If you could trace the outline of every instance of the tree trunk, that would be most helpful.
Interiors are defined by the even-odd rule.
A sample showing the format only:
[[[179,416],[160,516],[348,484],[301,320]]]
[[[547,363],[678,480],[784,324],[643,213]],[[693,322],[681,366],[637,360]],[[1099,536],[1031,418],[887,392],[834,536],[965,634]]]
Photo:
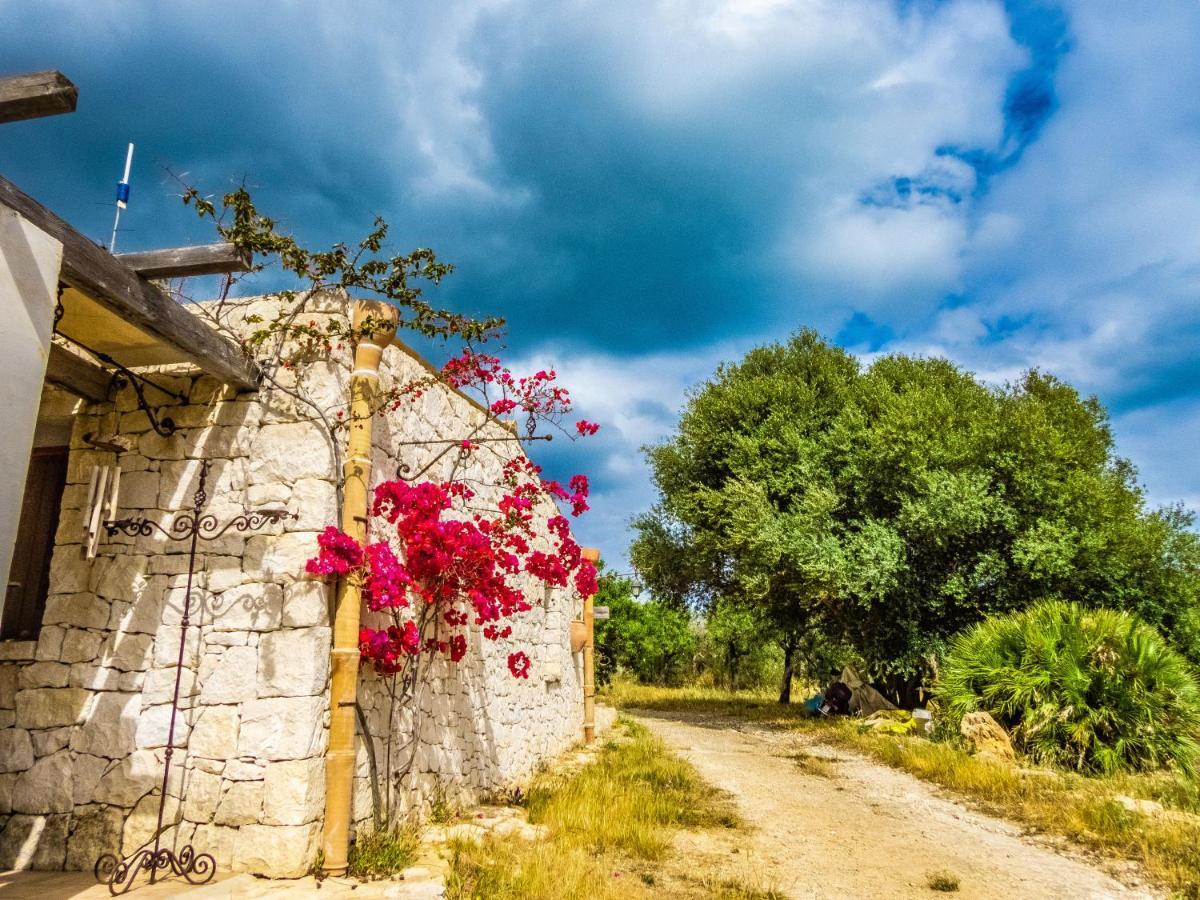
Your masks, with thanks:
[[[798,644],[797,638],[793,635],[789,635],[783,644],[784,656],[784,666],[778,703],[785,705],[791,703],[791,690],[794,673],[795,657]]]

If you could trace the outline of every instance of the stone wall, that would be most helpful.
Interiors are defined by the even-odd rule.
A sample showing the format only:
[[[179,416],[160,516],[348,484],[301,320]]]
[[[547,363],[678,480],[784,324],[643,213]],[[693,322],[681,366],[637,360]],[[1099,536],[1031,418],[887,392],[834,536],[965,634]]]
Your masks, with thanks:
[[[339,461],[325,429],[286,392],[236,395],[207,376],[159,374],[155,380],[189,397],[188,405],[148,392],[180,428],[171,438],[157,436],[127,387],[112,403],[91,405],[76,420],[43,629],[36,644],[0,643],[0,867],[90,869],[100,852],[130,853],[153,834],[174,681],[180,673],[183,699],[165,820],[175,823],[165,841],[213,853],[220,868],[280,875],[301,875],[316,855],[323,811],[330,635],[327,585],[303,579],[303,562],[314,553],[316,533],[336,519],[335,474]],[[538,589],[536,609],[519,624],[516,637],[536,663],[528,681],[515,682],[507,670],[505,645],[474,646],[467,660],[449,669],[434,663],[415,723],[402,715],[391,719],[394,770],[404,773],[400,788],[423,804],[443,791],[477,794],[504,786],[579,736],[581,689],[567,641],[573,598],[564,591],[546,599]],[[176,665],[187,576],[187,545],[158,535],[106,539],[91,562],[80,555],[81,519],[93,465],[114,463],[114,455],[89,448],[87,434],[127,437],[133,449],[121,455],[120,515],[162,522],[191,505],[203,459],[211,460],[207,511],[223,522],[249,511],[283,507],[297,516],[252,536],[233,531],[200,546],[195,567],[193,618],[181,670]],[[462,396],[441,388],[427,392],[417,406],[375,417],[377,481],[391,476],[400,460],[419,465],[428,450],[401,445],[403,441],[460,436],[463,423],[478,412]],[[336,360],[307,368],[304,387],[330,417],[345,405],[349,350]],[[378,676],[363,673],[364,700],[379,760],[386,759],[387,708]],[[386,351],[384,378],[407,378],[423,364],[398,348]],[[371,816],[368,756],[362,753],[356,811],[361,820]],[[345,302],[321,297],[313,317],[337,314]],[[262,300],[239,309],[239,315],[271,315],[272,306]]]

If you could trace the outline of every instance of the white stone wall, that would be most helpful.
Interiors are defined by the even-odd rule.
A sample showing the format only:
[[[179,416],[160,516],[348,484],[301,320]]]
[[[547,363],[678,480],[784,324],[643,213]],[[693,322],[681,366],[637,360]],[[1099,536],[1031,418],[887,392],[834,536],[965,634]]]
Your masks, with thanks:
[[[113,455],[87,448],[83,434],[125,435],[134,447],[122,456],[121,517],[144,517],[167,524],[173,514],[190,507],[203,459],[212,460],[207,511],[223,522],[250,510],[283,507],[299,516],[252,536],[232,531],[199,547],[192,618],[182,671],[182,704],[166,821],[177,822],[166,841],[214,854],[219,867],[277,875],[301,875],[315,858],[323,811],[330,637],[327,586],[302,577],[320,529],[336,521],[335,460],[327,433],[299,403],[280,392],[236,396],[209,377],[158,375],[155,380],[190,397],[187,405],[163,409],[180,427],[169,439],[154,434],[128,387],[110,404],[91,405],[76,421],[43,629],[36,644],[0,644],[0,867],[90,869],[100,852],[129,853],[151,836],[156,816],[186,581],[187,544],[156,536],[105,540],[95,561],[81,559],[80,524],[93,465],[113,463]],[[421,740],[391,759],[407,809],[441,794],[483,794],[520,778],[580,735],[581,691],[567,639],[574,597],[561,590],[546,604],[539,588],[534,611],[517,622],[516,642],[535,662],[529,681],[515,682],[505,666],[510,646],[473,642],[470,655],[456,667],[439,662],[419,698],[416,725],[402,714],[391,722],[394,749],[409,743],[415,726]],[[472,406],[455,393],[435,388],[417,406],[376,417],[376,481],[392,475],[398,460],[421,463],[421,448],[400,447],[403,440],[459,436]],[[309,368],[305,388],[331,415],[345,403],[349,350],[336,361]],[[386,757],[386,710],[378,675],[362,674],[363,698],[381,765]],[[385,354],[385,378],[407,378],[421,369],[418,360],[393,347]],[[362,753],[355,814],[370,819],[366,753]],[[343,302],[322,297],[312,317],[337,313]],[[269,315],[265,300],[240,311]]]

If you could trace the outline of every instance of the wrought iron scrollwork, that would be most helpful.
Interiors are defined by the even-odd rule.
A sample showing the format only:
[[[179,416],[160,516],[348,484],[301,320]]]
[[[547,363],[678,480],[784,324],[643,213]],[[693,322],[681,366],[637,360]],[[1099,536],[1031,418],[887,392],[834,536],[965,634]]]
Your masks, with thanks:
[[[248,512],[223,524],[213,515],[203,512],[208,500],[207,485],[210,463],[205,459],[201,464],[198,487],[194,494],[191,510],[177,514],[168,527],[143,517],[104,522],[104,527],[109,537],[120,535],[150,537],[159,532],[169,540],[189,540],[187,584],[183,602],[175,683],[167,739],[156,829],[153,837],[130,855],[122,859],[110,853],[102,854],[94,865],[94,875],[98,881],[107,883],[111,895],[116,896],[128,891],[140,873],[148,873],[150,882],[169,875],[181,877],[193,884],[203,884],[213,877],[216,867],[214,856],[198,852],[190,844],[176,852],[161,846],[161,838],[169,826],[163,827],[168,782],[174,747],[182,672],[190,618],[195,560],[198,542],[219,537],[232,529],[242,533],[254,531],[294,516],[285,510],[273,509]]]
[[[149,872],[152,882],[168,874],[183,878],[192,884],[204,884],[212,878],[216,869],[215,859],[211,854],[197,853],[191,845],[186,845],[177,854],[165,848],[152,849],[145,845],[127,859],[121,859],[110,853],[103,854],[94,865],[94,874],[98,882],[107,883],[113,897],[129,891],[140,872]]]
[[[411,480],[421,477],[452,450],[457,449],[459,459],[464,460],[468,458],[474,446],[490,443],[541,441],[550,442],[553,438],[552,434],[538,435],[528,434],[524,436],[513,435],[500,437],[488,437],[453,439],[429,441],[408,441],[398,442],[397,446],[424,446],[431,447],[440,446],[444,448],[415,473],[409,463],[399,463],[397,470],[397,477]]]

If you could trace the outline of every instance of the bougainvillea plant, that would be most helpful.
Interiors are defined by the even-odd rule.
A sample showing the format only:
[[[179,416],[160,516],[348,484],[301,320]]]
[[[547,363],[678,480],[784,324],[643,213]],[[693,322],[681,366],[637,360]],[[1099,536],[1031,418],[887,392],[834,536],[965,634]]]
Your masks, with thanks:
[[[586,476],[576,475],[565,485],[542,477],[541,468],[520,453],[505,460],[498,483],[488,486],[493,502],[489,507],[465,479],[388,481],[375,487],[371,512],[373,540],[364,546],[332,525],[318,538],[319,553],[306,564],[309,575],[355,578],[370,611],[387,613],[390,620],[384,627],[362,626],[359,643],[363,661],[385,676],[398,673],[420,652],[436,653],[458,663],[468,647],[466,628],[477,627],[485,641],[507,640],[513,635],[512,619],[532,608],[526,596],[529,583],[562,588],[571,586],[583,597],[596,592],[596,572],[571,535],[569,521],[555,505],[560,503],[572,517],[586,512],[589,486]],[[449,361],[440,374],[450,387],[477,392],[493,417],[517,412],[525,417],[526,435],[532,438],[539,422],[559,426],[572,407],[568,391],[555,383],[555,372],[540,371],[528,378],[515,378],[496,358],[467,351]],[[514,678],[528,678],[531,661],[523,650],[508,655],[508,667]],[[458,442],[459,462],[479,451],[485,442],[476,429]],[[580,419],[574,427],[580,436],[597,433],[597,425]]]

